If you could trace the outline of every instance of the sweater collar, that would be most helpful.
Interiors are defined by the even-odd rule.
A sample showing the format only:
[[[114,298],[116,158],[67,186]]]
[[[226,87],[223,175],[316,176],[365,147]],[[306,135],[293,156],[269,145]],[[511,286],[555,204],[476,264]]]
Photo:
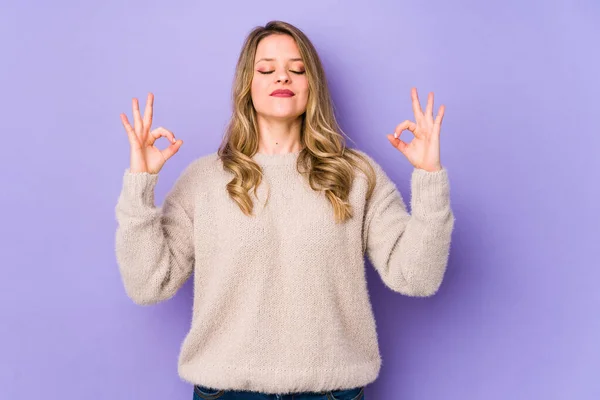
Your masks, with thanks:
[[[269,154],[265,153],[256,153],[252,158],[260,165],[295,165],[298,157],[302,150],[297,150],[299,151],[284,153]]]

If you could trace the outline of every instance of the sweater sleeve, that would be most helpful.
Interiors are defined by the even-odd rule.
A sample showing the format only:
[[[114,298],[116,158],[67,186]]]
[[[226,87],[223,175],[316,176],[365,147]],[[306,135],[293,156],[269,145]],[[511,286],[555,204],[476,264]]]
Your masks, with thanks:
[[[179,177],[167,195],[161,207],[154,206],[154,189],[158,179],[158,174],[132,172],[126,168],[123,178],[123,186],[115,209],[118,226],[116,233],[116,256],[122,280],[127,294],[136,304],[145,305],[154,304],[172,297],[189,277],[193,269],[194,259],[193,230],[193,188],[189,166]]]
[[[395,291],[408,296],[423,297],[434,295],[440,287],[447,266],[452,232],[455,220],[450,204],[448,172],[444,166],[440,171],[430,172],[417,168],[413,169],[411,180],[411,215],[408,211],[401,195],[394,183],[377,163],[372,160],[372,165],[376,171],[377,183],[371,198],[367,203],[365,219],[365,246],[368,258],[381,277],[386,286]]]

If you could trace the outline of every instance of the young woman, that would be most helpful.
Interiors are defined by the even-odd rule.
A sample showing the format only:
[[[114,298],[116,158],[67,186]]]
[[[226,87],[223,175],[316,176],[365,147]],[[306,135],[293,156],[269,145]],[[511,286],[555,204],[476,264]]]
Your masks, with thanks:
[[[336,120],[323,68],[314,46],[298,28],[278,20],[253,30],[246,39],[238,61],[233,88],[233,114],[219,151],[196,158],[180,175],[160,208],[154,205],[154,188],[163,164],[178,151],[183,142],[162,126],[151,131],[154,95],[149,94],[142,117],[137,99],[133,99],[134,127],[120,114],[131,145],[130,167],[124,173],[122,191],[117,204],[116,254],[126,293],[138,304],[151,304],[171,298],[193,272],[194,296],[192,324],[180,350],[178,371],[182,379],[193,384],[195,399],[363,399],[365,386],[377,378],[381,364],[375,323],[365,279],[364,258],[365,254],[389,289],[408,296],[432,296],[439,288],[446,268],[454,219],[450,205],[448,173],[440,163],[439,139],[444,105],[433,118],[433,93],[429,95],[426,110],[422,111],[416,90],[411,91],[415,121],[403,121],[387,139],[414,167],[411,178],[412,208],[410,215],[399,191],[379,165],[363,151],[348,148]],[[153,143],[162,136],[173,142],[161,151]],[[410,144],[397,138],[406,129],[414,134]]]

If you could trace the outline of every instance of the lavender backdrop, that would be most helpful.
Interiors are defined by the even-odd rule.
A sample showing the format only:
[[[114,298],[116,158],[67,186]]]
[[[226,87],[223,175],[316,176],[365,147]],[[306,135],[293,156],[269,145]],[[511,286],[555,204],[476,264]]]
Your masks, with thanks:
[[[41,396],[46,399],[191,399],[191,386],[179,380],[176,370],[178,349],[190,323],[192,288],[189,281],[173,300],[148,308],[134,305],[124,294],[114,255],[114,208],[129,155],[127,139],[118,117],[121,111],[131,116],[131,98],[155,92],[155,124],[171,128],[186,144],[161,173],[156,195],[160,203],[179,173],[192,159],[216,150],[228,117],[232,74],[242,41],[252,27],[281,18],[302,28],[314,42],[323,58],[341,122],[354,143],[381,163],[408,200],[411,166],[384,138],[401,120],[413,118],[408,90],[415,85],[424,100],[428,91],[435,91],[436,105],[447,104],[442,136],[442,161],[451,174],[453,207],[457,219],[447,276],[439,293],[430,299],[411,299],[387,290],[370,264],[366,265],[384,359],[381,374],[367,389],[367,399],[600,399],[600,296],[598,119],[600,4],[594,1],[373,1],[234,2],[164,1],[43,2],[4,0],[0,8],[0,105],[4,143],[1,159],[2,259],[0,286],[0,398],[15,400]]]

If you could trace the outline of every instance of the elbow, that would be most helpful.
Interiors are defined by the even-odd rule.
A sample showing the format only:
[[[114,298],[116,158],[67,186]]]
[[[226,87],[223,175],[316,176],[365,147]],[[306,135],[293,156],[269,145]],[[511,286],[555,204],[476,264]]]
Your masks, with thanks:
[[[446,269],[446,263],[442,263],[439,268],[428,270],[428,273],[414,277],[411,282],[412,296],[417,297],[431,297],[438,293],[443,281]]]
[[[121,270],[122,283],[126,294],[135,304],[144,306],[156,304],[172,296],[167,285],[159,280],[156,276],[148,276],[139,272],[135,272],[136,269],[122,269]]]
[[[431,297],[438,293],[441,286],[443,278],[443,275],[435,278],[429,277],[401,277],[392,281],[388,280],[386,283],[389,288],[395,292],[411,297]]]
[[[131,285],[125,285],[125,290],[126,294],[136,305],[145,306],[153,305],[158,303],[162,301],[162,298],[152,291],[142,287],[134,287]]]
[[[156,304],[170,297],[169,288],[164,279],[160,275],[141,268],[142,263],[133,262],[128,258],[118,253],[118,264],[120,272],[122,284],[126,294],[135,304],[144,306]]]
[[[441,282],[438,284],[419,285],[413,287],[410,293],[410,296],[415,297],[431,297],[438,293],[440,286],[441,288]]]

